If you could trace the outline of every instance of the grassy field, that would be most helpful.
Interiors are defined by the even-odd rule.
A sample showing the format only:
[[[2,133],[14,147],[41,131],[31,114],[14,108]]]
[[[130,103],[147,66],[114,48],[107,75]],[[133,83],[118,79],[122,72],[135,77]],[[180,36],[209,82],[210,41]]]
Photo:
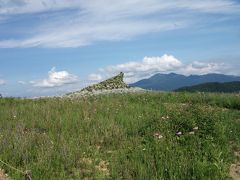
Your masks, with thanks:
[[[109,95],[76,99],[51,98],[30,100],[31,99],[18,99],[8,98],[0,99],[0,159],[23,171],[31,170],[33,179],[112,179],[174,179],[178,180],[195,179],[228,179],[230,165],[235,160],[234,153],[240,150],[240,94],[175,93],[148,93],[144,94],[127,94]],[[23,179],[23,175],[0,163],[0,167],[6,171],[12,179]]]

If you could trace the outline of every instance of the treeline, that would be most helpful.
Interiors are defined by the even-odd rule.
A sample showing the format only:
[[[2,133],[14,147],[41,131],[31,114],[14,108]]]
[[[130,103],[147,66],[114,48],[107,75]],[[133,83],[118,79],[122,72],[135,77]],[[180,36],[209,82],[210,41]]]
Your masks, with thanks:
[[[185,87],[180,88],[175,90],[177,92],[187,91],[188,92],[218,92],[229,93],[233,93],[240,92],[240,81],[236,81],[234,82],[229,82],[221,83],[217,82],[205,83],[197,85]]]

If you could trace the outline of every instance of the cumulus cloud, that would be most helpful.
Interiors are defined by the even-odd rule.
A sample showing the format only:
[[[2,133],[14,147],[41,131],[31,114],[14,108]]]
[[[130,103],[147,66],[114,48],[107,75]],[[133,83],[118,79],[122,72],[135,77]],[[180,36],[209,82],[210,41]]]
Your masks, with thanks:
[[[193,63],[185,65],[184,69],[180,69],[179,72],[187,75],[192,74],[199,74],[216,73],[226,73],[229,67],[226,64],[222,63],[207,63],[195,61]]]
[[[103,80],[103,78],[101,74],[97,74],[93,73],[92,75],[91,73],[88,77],[88,79],[89,81],[98,82],[102,80]]]
[[[180,69],[183,65],[181,61],[175,58],[174,56],[165,54],[161,57],[144,57],[142,61],[138,62],[139,61],[132,61],[127,63],[109,66],[105,68],[100,70],[102,73],[110,76],[119,72],[124,72],[126,78],[124,79],[128,82],[131,82],[142,78],[150,76],[155,73],[158,72],[163,72],[175,71],[176,69]]]
[[[68,84],[73,84],[78,82],[78,77],[75,75],[71,74],[66,71],[56,71],[56,69],[54,66],[48,73],[48,78],[40,80],[29,81],[35,87],[50,88],[62,86]]]
[[[120,72],[124,72],[125,74],[125,81],[128,83],[132,83],[141,79],[147,78],[157,73],[162,73],[164,74],[173,72],[186,75],[196,74],[219,73],[224,73],[228,72],[231,67],[223,63],[211,63],[194,61],[194,62],[187,64],[185,64],[175,57],[174,56],[165,54],[166,55],[164,55],[160,57],[144,57],[142,61],[132,61],[127,63],[108,66],[109,67],[101,68],[99,70],[99,76],[100,76],[104,79],[110,77],[119,73]]]
[[[2,79],[0,79],[0,85],[2,85],[6,84],[6,81]]]
[[[35,46],[56,48],[57,47],[79,47],[88,45],[98,41],[116,41],[128,39],[140,35],[148,33],[157,32],[187,27],[199,24],[203,21],[210,19],[203,17],[217,14],[225,17],[230,14],[240,13],[240,7],[238,3],[232,0],[204,0],[200,1],[184,0],[136,0],[132,1],[126,0],[117,1],[107,0],[63,0],[59,1],[53,0],[33,0],[29,1],[23,0],[0,0],[1,7],[0,14],[7,18],[6,22],[16,18],[15,14],[25,14],[32,13],[32,18],[36,18],[32,22],[38,22],[27,26],[24,32],[31,32],[28,36],[24,35],[17,38],[1,39],[0,44],[0,48],[31,47]],[[48,14],[41,20],[43,12]],[[22,18],[23,22],[26,19]]]

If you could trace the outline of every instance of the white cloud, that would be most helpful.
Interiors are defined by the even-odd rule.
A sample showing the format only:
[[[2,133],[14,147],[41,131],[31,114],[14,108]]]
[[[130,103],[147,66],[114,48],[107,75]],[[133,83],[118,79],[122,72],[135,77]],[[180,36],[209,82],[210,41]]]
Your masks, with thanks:
[[[61,9],[61,5],[63,9],[66,4],[60,3],[62,2],[54,3],[54,0],[33,0],[29,1],[23,0],[0,0],[1,7],[0,12],[0,14],[18,14],[29,13],[40,12],[49,10],[54,9]]]
[[[5,85],[6,83],[6,81],[2,79],[0,79],[0,85]]]
[[[39,19],[38,13],[47,13],[44,21],[38,21],[37,25],[29,25],[26,31],[33,35],[28,37],[16,39],[12,38],[8,39],[2,39],[0,42],[0,48],[29,47],[33,47],[37,46],[44,47],[79,47],[88,45],[98,41],[113,41],[127,39],[143,34],[181,28],[199,24],[203,19],[203,15],[222,14],[225,18],[227,14],[240,13],[240,8],[239,4],[232,0],[203,0],[199,1],[185,0],[134,0],[123,0],[119,1],[105,0],[63,0],[59,1],[53,0],[33,0],[29,1],[23,0],[0,0],[1,7],[0,14],[7,16],[11,19],[13,14],[22,14],[31,13]],[[56,15],[50,16],[51,13],[56,13]]]
[[[124,64],[113,65],[99,70],[105,74],[111,76],[119,72],[124,72],[125,74],[125,80],[128,82],[137,81],[135,80],[141,79],[145,77],[148,77],[153,74],[157,72],[168,72],[173,71],[177,69],[179,69],[183,66],[182,62],[175,58],[174,56],[165,54],[161,57],[144,57],[142,61],[140,62],[136,61],[132,61]]]
[[[128,84],[129,83],[135,82],[141,79],[147,78],[157,73],[162,73],[164,74],[173,72],[186,75],[196,74],[200,75],[210,73],[223,73],[228,74],[229,71],[230,73],[232,67],[227,65],[223,63],[212,63],[200,62],[196,61],[192,63],[188,64],[183,63],[172,55],[166,55],[166,54],[161,57],[144,57],[142,61],[132,61],[127,63],[114,65],[99,69],[99,75],[101,75],[103,79],[105,79],[114,75],[118,74],[120,72],[124,72],[125,74],[125,80]]]
[[[190,74],[199,74],[216,73],[226,73],[226,71],[228,68],[228,66],[226,64],[222,63],[206,63],[195,61],[193,63],[186,65],[185,65],[184,69],[179,70],[179,72],[185,74],[189,75]]]
[[[55,67],[53,67],[48,73],[48,77],[47,79],[39,80],[30,81],[31,84],[35,87],[49,88],[62,86],[68,84],[73,84],[78,82],[78,77],[75,75],[71,74],[66,71],[56,71]]]
[[[25,85],[27,83],[24,81],[18,81],[19,84]]]
[[[98,74],[93,74],[95,73],[91,74],[88,76],[88,79],[89,81],[98,82],[102,80],[103,80],[103,79],[102,75]]]
[[[154,11],[163,10],[168,8],[171,9],[177,9],[182,8],[196,10],[206,12],[231,12],[236,9],[237,11],[236,2],[232,0],[201,0],[203,1],[182,0],[181,2],[177,0],[171,0],[167,1],[163,0],[135,0],[129,1],[130,0],[115,1],[114,4],[112,0],[91,0],[87,1],[83,0],[63,0],[59,1],[53,0],[33,0],[29,1],[23,0],[0,0],[1,7],[0,14],[15,14],[30,13],[50,11],[65,9],[71,9],[71,8],[84,10],[82,11],[86,12],[91,12],[97,14],[107,14],[110,12],[116,12],[120,15],[137,14],[143,14],[139,10],[143,11],[145,13],[151,13]]]

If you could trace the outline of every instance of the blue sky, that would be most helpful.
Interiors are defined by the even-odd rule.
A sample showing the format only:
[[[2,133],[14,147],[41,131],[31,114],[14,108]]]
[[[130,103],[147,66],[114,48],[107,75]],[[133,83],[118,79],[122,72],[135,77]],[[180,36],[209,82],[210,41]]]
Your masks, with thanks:
[[[32,96],[55,95],[77,90],[89,84],[98,82],[114,75],[121,71],[125,72],[125,81],[129,83],[148,77],[156,73],[166,73],[173,72],[187,75],[194,74],[219,73],[240,75],[240,2],[236,0],[204,0],[200,1],[186,0],[124,0],[120,1],[108,0],[64,0],[60,1],[50,0],[0,0],[0,93],[6,96]]]

